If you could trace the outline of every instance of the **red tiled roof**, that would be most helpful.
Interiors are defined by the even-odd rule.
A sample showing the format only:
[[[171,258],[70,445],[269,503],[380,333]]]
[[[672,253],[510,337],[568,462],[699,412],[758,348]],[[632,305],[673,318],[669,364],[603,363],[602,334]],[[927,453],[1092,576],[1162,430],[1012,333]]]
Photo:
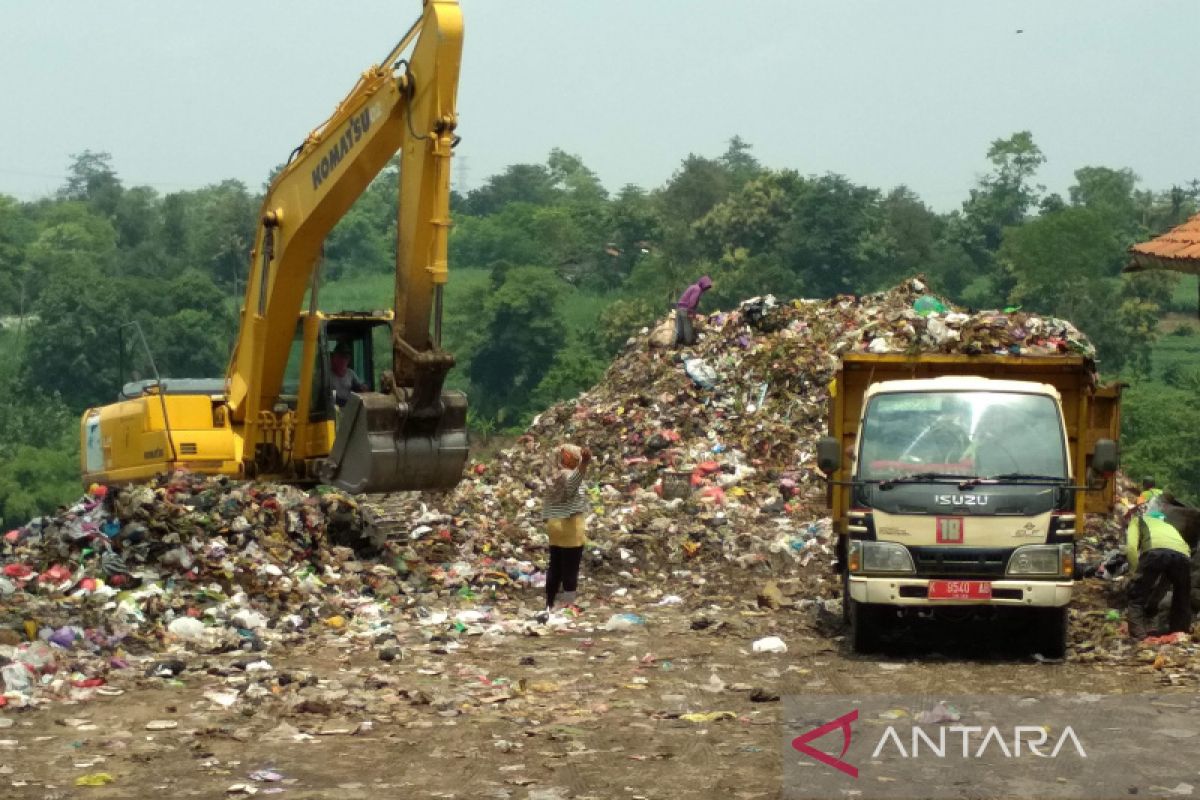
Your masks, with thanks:
[[[1129,248],[1131,260],[1125,271],[1136,271],[1144,269],[1165,269],[1196,274],[1200,274],[1200,214],[1197,214],[1181,225],[1147,242],[1136,244]]]

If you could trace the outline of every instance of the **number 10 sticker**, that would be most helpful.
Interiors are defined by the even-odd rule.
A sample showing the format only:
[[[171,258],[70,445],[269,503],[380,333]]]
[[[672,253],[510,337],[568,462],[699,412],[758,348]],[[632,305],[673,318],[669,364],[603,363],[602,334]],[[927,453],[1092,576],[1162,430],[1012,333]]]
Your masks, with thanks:
[[[936,541],[940,544],[958,544],[963,542],[963,517],[936,517]]]

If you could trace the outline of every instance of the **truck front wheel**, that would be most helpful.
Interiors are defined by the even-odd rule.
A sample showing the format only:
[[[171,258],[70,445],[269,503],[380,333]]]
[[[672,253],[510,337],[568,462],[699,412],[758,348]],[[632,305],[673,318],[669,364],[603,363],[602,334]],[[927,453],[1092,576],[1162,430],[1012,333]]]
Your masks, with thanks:
[[[1064,607],[1037,608],[1032,610],[1036,616],[1033,628],[1035,637],[1034,648],[1036,652],[1049,659],[1060,659],[1065,657],[1067,648],[1068,634],[1068,608]]]
[[[845,601],[849,607],[849,618],[852,648],[857,653],[864,654],[874,652],[879,649],[880,641],[880,624],[882,616],[879,606],[861,603],[846,596]]]

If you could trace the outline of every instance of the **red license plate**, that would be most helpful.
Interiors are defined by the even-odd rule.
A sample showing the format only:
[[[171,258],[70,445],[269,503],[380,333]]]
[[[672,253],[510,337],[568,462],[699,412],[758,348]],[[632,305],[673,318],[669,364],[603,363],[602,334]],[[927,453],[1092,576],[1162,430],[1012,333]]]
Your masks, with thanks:
[[[990,582],[982,581],[960,581],[934,580],[929,582],[928,593],[928,598],[936,600],[990,600],[992,596],[992,587]]]

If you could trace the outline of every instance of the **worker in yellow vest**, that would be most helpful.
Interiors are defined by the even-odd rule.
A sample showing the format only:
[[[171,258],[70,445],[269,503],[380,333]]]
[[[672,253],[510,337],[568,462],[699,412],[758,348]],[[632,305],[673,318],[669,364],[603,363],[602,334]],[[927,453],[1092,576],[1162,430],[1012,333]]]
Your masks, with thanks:
[[[1126,552],[1132,577],[1128,590],[1128,616],[1130,637],[1141,639],[1148,635],[1147,603],[1160,579],[1169,581],[1173,593],[1169,620],[1170,632],[1190,632],[1192,619],[1191,606],[1191,554],[1189,546],[1176,528],[1166,521],[1161,505],[1161,490],[1151,489],[1143,493],[1129,515],[1126,536]]]

